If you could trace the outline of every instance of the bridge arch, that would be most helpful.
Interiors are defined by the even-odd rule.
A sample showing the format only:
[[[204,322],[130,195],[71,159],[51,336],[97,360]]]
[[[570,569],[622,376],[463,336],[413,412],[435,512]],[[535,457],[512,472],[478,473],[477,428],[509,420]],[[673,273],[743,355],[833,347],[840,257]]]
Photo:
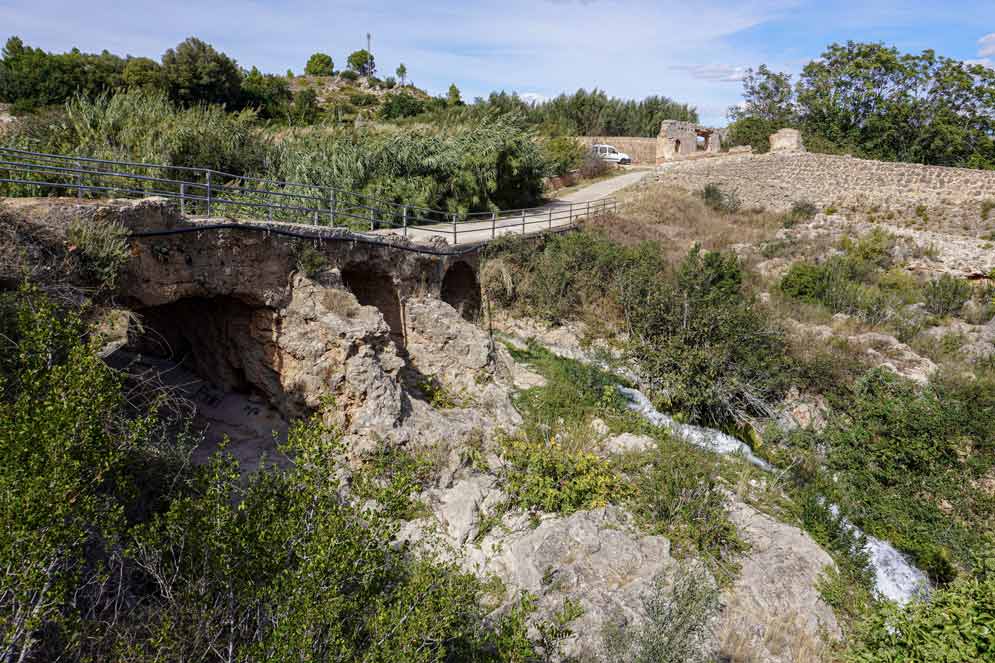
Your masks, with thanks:
[[[451,265],[445,274],[441,285],[440,298],[457,310],[464,319],[475,322],[479,316],[481,307],[481,290],[475,271],[467,262],[460,260]]]
[[[401,303],[397,288],[389,275],[381,271],[371,270],[363,265],[351,265],[340,271],[343,284],[356,298],[360,305],[376,307],[381,313],[390,330],[392,340],[399,349],[406,347]]]

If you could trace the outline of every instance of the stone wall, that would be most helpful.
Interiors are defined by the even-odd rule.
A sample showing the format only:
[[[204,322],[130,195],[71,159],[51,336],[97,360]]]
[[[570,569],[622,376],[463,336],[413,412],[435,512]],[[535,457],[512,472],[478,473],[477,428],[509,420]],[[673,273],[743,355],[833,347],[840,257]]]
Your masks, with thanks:
[[[657,138],[596,136],[597,137],[577,137],[587,148],[595,144],[608,144],[629,155],[632,159],[634,164],[650,165],[655,163]]]
[[[711,182],[737,195],[744,206],[781,210],[790,208],[794,201],[805,200],[822,207],[878,206],[883,208],[922,205],[928,208],[943,208],[961,213],[970,210],[975,217],[983,199],[995,199],[995,171],[989,171],[864,160],[850,157],[796,152],[781,152],[759,155],[739,155],[722,158],[670,163],[658,173],[659,181],[695,192]]]

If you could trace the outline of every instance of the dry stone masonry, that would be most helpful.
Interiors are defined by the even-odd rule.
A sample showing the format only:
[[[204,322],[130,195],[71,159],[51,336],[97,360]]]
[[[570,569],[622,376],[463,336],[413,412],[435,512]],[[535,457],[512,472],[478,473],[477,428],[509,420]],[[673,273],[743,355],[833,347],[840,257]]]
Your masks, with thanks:
[[[761,155],[746,154],[670,164],[659,174],[659,181],[695,192],[711,182],[737,195],[744,206],[777,210],[789,209],[795,201],[805,200],[822,207],[888,208],[897,205],[922,205],[927,208],[919,214],[930,214],[930,208],[944,208],[960,213],[967,207],[977,217],[983,200],[995,199],[995,171],[990,171],[865,160],[846,156],[805,153],[800,151],[779,151]],[[781,137],[776,142],[783,145]],[[787,136],[779,132],[776,136]]]

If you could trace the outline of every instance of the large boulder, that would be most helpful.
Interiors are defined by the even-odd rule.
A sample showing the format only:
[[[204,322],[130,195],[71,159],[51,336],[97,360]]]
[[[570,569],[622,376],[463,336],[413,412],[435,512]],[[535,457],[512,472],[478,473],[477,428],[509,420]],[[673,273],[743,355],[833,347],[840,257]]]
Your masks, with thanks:
[[[774,663],[800,663],[821,661],[830,640],[841,638],[841,632],[832,609],[821,598],[818,587],[820,577],[827,568],[835,568],[832,558],[802,530],[774,519],[739,501],[733,500],[730,507],[730,517],[751,549],[741,560],[741,570],[734,584],[728,591],[720,632],[722,653],[732,660],[753,660]],[[740,658],[746,652],[749,658]]]

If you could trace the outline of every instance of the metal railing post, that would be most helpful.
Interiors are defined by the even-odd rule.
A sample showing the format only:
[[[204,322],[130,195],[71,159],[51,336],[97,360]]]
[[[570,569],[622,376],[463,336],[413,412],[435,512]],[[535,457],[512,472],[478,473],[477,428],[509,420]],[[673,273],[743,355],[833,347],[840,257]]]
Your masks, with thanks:
[[[376,230],[375,223],[375,211],[372,207],[370,210],[370,230],[372,231]]]
[[[81,206],[82,200],[82,165],[80,161],[77,161],[76,164],[77,171],[76,175],[77,185],[77,204]]]
[[[548,228],[551,230],[553,226],[553,207],[551,206],[549,210],[548,221]]]
[[[402,213],[402,220],[403,236],[407,238],[408,212],[408,206],[404,205]]]
[[[589,219],[590,217],[590,201],[587,202],[587,207],[586,211],[585,218]]]
[[[497,214],[496,212],[492,212],[491,218],[492,224],[492,238],[493,240],[496,236],[496,228]]]
[[[522,230],[522,231],[523,236],[526,232],[526,211],[524,208],[521,212]]]
[[[180,186],[180,202],[181,214],[185,216],[186,214],[185,200],[186,194],[186,183],[181,181]]]
[[[330,222],[332,227],[334,227],[336,222],[336,193],[333,188],[330,193]]]
[[[569,224],[567,225],[572,225],[574,221],[574,211],[573,209],[574,205],[571,201],[570,205],[569,214]]]
[[[207,200],[206,207],[207,217],[212,217],[212,183],[211,170],[206,170],[207,190]]]
[[[454,213],[452,216],[453,232],[453,245],[456,245],[458,243],[457,224],[457,214]]]

